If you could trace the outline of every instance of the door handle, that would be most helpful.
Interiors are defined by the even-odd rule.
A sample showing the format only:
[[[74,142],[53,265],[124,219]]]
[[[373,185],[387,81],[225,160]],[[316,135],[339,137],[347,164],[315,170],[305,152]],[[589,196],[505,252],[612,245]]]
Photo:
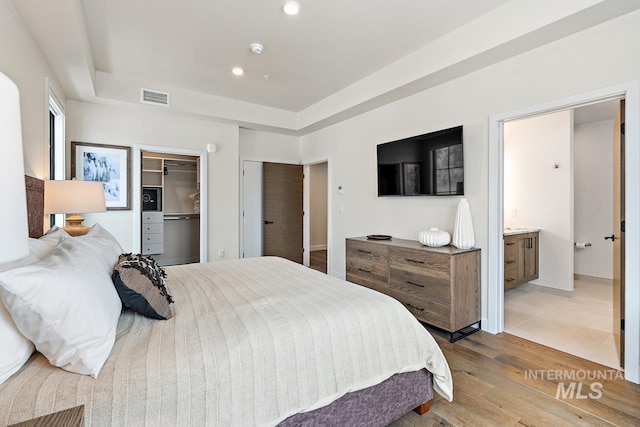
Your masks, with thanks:
[[[264,222],[265,225],[269,224],[273,224],[275,222],[266,220]]]
[[[614,239],[616,239],[614,234],[610,235],[612,236],[605,236],[604,239],[606,240],[610,239],[612,242],[616,240]]]

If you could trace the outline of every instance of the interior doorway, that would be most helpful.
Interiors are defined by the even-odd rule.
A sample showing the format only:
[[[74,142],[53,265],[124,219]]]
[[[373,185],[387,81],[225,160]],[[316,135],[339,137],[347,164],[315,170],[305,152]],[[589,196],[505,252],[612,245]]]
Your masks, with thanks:
[[[320,271],[326,274],[328,271],[328,194],[328,161],[321,162],[305,165],[304,171],[305,185],[305,243],[305,264],[313,269]]]
[[[134,145],[132,156],[133,171],[132,176],[132,208],[134,212],[134,251],[149,254],[165,265],[208,261],[208,232],[207,221],[208,209],[207,156],[205,151],[162,146]]]
[[[325,272],[330,272],[330,199],[329,189],[330,185],[329,160],[321,160],[307,165],[287,165],[292,168],[299,168],[302,181],[300,188],[300,194],[302,206],[301,215],[302,224],[301,241],[302,257],[301,261],[305,266],[314,267]],[[246,258],[267,255],[265,248],[265,228],[275,224],[265,224],[266,221],[275,221],[265,215],[265,166],[280,164],[251,160],[242,160],[241,191],[241,257]],[[298,213],[298,207],[292,210]]]
[[[614,135],[621,126],[613,124],[620,101],[614,100],[506,122],[504,128],[505,312],[504,331],[616,369],[621,367],[622,361],[614,339],[616,328],[620,323],[620,312],[614,322],[616,300],[620,303],[620,294],[614,295],[613,267],[621,263],[620,257],[614,255],[613,242],[604,238],[611,234],[615,208],[620,202],[614,202]],[[510,258],[513,247],[508,247],[528,228],[536,233],[535,277],[514,287],[513,274],[506,274],[519,262]]]
[[[299,263],[303,263],[303,165],[250,161],[243,161],[242,192],[242,257],[277,256]]]
[[[576,95],[504,113],[492,115],[489,119],[489,208],[487,262],[488,268],[487,321],[483,323],[483,329],[493,333],[498,333],[504,331],[504,251],[503,240],[504,226],[503,185],[504,181],[503,158],[503,124],[508,121],[520,118],[528,117],[613,99],[626,99],[625,148],[625,158],[624,162],[626,186],[624,193],[625,197],[625,220],[627,224],[625,231],[625,259],[624,272],[626,284],[624,291],[626,304],[624,309],[625,325],[625,350],[624,355],[625,379],[640,384],[640,308],[637,301],[640,301],[640,266],[637,261],[640,257],[640,206],[640,194],[630,189],[640,186],[640,81],[635,80]]]

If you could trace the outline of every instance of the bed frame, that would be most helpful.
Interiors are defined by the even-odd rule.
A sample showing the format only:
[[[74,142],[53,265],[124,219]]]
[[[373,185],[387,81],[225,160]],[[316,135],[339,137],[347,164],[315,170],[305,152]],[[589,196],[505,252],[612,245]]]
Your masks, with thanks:
[[[432,374],[423,368],[422,370],[394,375],[381,383],[365,389],[348,393],[327,406],[308,412],[293,415],[282,422],[280,426],[290,426],[309,425],[318,422],[324,425],[386,425],[412,410],[423,416],[430,408],[433,395],[433,383]],[[43,236],[44,220],[44,181],[36,178],[25,175],[25,180],[29,230],[29,237],[37,238]]]

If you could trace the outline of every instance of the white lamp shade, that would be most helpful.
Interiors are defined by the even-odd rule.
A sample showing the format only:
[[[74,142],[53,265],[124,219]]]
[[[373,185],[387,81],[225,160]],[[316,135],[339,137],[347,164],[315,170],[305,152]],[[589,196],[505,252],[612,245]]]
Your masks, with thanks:
[[[80,213],[101,212],[106,211],[104,191],[102,182],[92,181],[64,180],[45,181],[44,195],[45,193],[44,209],[45,213],[71,213],[76,214]]]
[[[0,212],[0,234],[3,242],[0,246],[0,263],[15,261],[28,255],[28,228],[22,140],[19,95],[18,89],[14,82],[0,72],[0,145],[1,149],[0,162],[0,198],[3,206]]]

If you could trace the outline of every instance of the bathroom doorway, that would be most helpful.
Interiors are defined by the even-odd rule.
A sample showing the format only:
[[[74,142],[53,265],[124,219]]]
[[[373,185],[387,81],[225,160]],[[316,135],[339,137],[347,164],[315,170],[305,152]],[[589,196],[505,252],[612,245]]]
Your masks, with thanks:
[[[311,268],[324,273],[328,273],[328,197],[328,161],[323,161],[310,164],[304,166],[305,218],[304,224],[305,234],[305,259],[304,264]]]
[[[620,265],[621,256],[614,257],[613,240],[604,238],[611,234],[614,221],[614,130],[621,127],[614,121],[620,100],[612,100],[507,122],[504,126],[504,233],[537,232],[538,269],[536,278],[504,292],[504,331],[617,369],[624,363],[615,331],[619,332],[620,310],[616,314],[614,301],[620,301],[619,286],[616,298],[614,283],[614,265]],[[505,290],[508,286],[509,253],[505,236]]]

